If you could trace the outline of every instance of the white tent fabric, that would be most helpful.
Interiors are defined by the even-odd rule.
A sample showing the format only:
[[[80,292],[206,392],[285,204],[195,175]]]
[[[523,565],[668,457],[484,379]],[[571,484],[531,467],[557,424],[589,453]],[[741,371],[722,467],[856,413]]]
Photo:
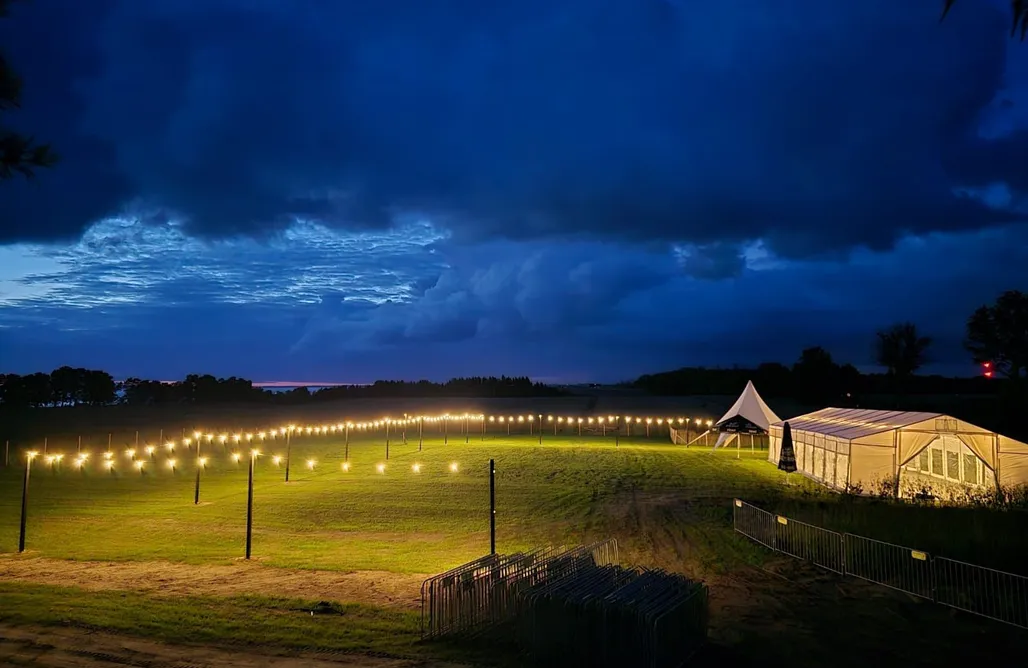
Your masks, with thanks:
[[[714,450],[715,449],[722,446],[726,446],[739,437],[739,433],[725,432],[721,432],[714,446]]]
[[[903,495],[905,481],[913,488],[924,487],[954,490],[1028,484],[1028,445],[952,417],[936,413],[827,408],[790,419],[799,473],[835,489],[860,488],[867,492],[886,482],[897,485],[898,493]],[[777,463],[782,435],[782,421],[776,421],[770,428],[769,461]]]
[[[748,381],[741,395],[728,411],[714,426],[717,427],[736,417],[742,417],[764,431],[768,431],[771,424],[779,422],[780,418],[770,409],[760,396],[752,382]]]

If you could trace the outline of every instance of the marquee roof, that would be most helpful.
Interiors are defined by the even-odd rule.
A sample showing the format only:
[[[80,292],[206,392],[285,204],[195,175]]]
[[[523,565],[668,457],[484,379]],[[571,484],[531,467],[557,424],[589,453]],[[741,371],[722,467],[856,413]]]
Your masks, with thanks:
[[[939,413],[835,408],[826,408],[818,411],[793,418],[788,421],[793,431],[799,430],[814,433],[833,436],[845,440],[852,440],[897,429],[944,416]],[[773,426],[781,427],[785,421],[776,421]]]

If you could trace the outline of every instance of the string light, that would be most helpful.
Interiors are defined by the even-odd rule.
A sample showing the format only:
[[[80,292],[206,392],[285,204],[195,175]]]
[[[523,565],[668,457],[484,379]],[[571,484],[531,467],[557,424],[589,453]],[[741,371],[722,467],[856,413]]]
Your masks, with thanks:
[[[505,424],[509,430],[512,423],[522,424],[536,420],[535,415],[490,415],[465,413],[459,414],[445,413],[441,415],[406,415],[402,418],[383,417],[373,421],[363,422],[342,422],[332,425],[309,425],[299,426],[292,424],[278,428],[249,432],[212,434],[194,430],[193,437],[198,441],[205,436],[210,443],[215,439],[224,444],[231,438],[236,444],[243,440],[250,443],[256,438],[263,442],[269,435],[273,440],[277,435],[298,434],[310,434],[325,435],[345,430],[363,430],[419,423],[445,423],[455,421],[481,420],[484,431],[486,422]],[[614,415],[577,417],[553,415],[546,415],[545,421],[570,426],[577,424],[580,431],[583,424],[592,425],[603,425],[609,421],[612,434],[616,429],[615,423],[620,420],[630,425],[633,421],[633,416],[618,416]],[[684,425],[687,429],[692,421],[699,427],[712,427],[714,422],[710,419],[683,417],[652,417],[634,416],[635,424],[646,424],[648,434],[650,425]],[[177,467],[177,459],[171,456],[176,446],[174,439],[162,443],[168,452],[167,467],[173,470]],[[129,447],[124,452],[126,457],[131,460],[138,470],[143,471],[145,465],[142,459],[136,460],[137,448]],[[63,454],[53,453],[44,456],[46,464],[56,468],[63,458]],[[82,469],[88,461],[89,453],[82,452],[72,461],[75,468]],[[103,464],[111,471],[114,467],[114,454],[109,450],[103,453]],[[154,445],[145,445],[144,450],[152,459],[158,447]],[[275,466],[281,465],[283,457],[275,454],[271,459]],[[242,454],[234,451],[231,455],[234,462],[240,463]],[[200,467],[206,467],[209,458],[203,457],[197,460]],[[189,438],[182,438],[180,443],[188,448],[193,441]],[[310,459],[306,462],[309,469],[314,470],[317,460]],[[421,472],[421,464],[412,464],[412,472],[417,473]],[[340,464],[343,471],[350,471],[350,461]],[[40,454],[34,450],[26,453],[30,460]],[[453,473],[460,469],[455,461],[449,467]],[[250,454],[255,457],[261,454],[259,450],[253,449]],[[384,472],[384,465],[380,465],[380,472]],[[538,415],[540,423],[544,416]]]

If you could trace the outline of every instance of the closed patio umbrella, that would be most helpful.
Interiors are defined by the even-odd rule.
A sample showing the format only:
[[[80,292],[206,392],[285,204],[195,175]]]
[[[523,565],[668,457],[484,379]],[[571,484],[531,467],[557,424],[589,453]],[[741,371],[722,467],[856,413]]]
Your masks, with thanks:
[[[786,421],[783,425],[783,431],[778,468],[788,474],[796,471],[797,467],[790,424]],[[787,475],[785,480],[788,481]]]

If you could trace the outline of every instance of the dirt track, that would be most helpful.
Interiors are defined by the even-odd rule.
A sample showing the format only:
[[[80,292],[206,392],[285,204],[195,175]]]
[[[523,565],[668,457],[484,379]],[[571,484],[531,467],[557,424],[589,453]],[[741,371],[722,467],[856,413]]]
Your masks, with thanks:
[[[225,596],[248,594],[264,595],[271,593],[281,596],[307,599],[365,603],[390,607],[417,608],[420,604],[420,587],[426,575],[407,575],[378,571],[341,572],[309,570],[289,570],[262,566],[257,562],[241,562],[230,565],[192,565],[164,562],[81,562],[35,557],[13,557],[0,557],[0,579],[97,590],[132,590],[160,596],[208,595]]]
[[[210,646],[173,645],[112,634],[64,628],[11,627],[0,624],[0,666],[35,666],[49,668],[109,668],[129,666],[144,666],[148,668],[352,668],[358,666],[377,668],[457,668],[456,664],[380,658],[361,655],[302,653],[290,656],[270,654],[240,649],[221,649]]]

